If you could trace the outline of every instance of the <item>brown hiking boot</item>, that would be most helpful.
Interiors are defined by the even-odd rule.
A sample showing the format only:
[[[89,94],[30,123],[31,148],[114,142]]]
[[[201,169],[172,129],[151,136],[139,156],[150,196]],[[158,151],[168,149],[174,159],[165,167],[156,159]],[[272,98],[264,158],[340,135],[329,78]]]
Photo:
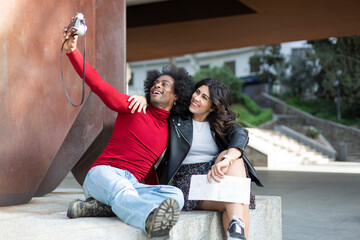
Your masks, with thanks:
[[[93,198],[89,198],[84,201],[83,201],[79,199],[72,201],[69,205],[67,212],[67,216],[68,218],[89,217],[111,217],[116,215],[112,212],[111,207],[100,202]]]

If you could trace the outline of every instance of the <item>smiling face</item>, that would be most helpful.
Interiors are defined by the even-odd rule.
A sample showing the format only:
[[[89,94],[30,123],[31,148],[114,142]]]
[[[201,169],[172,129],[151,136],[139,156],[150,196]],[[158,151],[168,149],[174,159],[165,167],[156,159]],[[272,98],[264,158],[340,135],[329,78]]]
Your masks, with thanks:
[[[204,85],[202,85],[194,92],[192,96],[191,101],[189,108],[189,110],[193,115],[193,119],[197,121],[205,121],[207,117],[213,110],[211,107],[212,106],[212,102],[210,98],[210,94],[208,86]]]
[[[178,98],[174,90],[174,85],[175,81],[171,76],[167,75],[162,75],[156,80],[155,80],[153,85],[150,90],[150,103],[155,107],[166,110],[170,111],[174,103],[174,101]]]

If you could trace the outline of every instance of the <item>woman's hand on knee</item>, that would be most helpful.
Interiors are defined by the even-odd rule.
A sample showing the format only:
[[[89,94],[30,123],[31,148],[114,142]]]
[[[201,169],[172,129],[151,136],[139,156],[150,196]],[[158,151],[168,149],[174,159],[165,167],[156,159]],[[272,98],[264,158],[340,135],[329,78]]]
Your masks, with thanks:
[[[225,150],[221,152],[218,156],[215,162],[215,164],[221,161],[222,160],[224,155],[226,154],[227,150]]]
[[[208,172],[207,177],[210,184],[211,182],[211,178],[214,178],[215,181],[220,182],[225,176],[229,168],[230,164],[230,162],[226,160],[224,160],[219,162],[218,162],[212,166],[210,171]]]

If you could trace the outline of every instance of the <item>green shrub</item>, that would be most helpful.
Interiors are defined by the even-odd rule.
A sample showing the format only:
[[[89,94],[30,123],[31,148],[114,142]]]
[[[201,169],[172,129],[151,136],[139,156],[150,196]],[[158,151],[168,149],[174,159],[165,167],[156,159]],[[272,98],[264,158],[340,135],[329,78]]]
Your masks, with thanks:
[[[201,81],[202,79],[209,78],[215,78],[222,81],[228,85],[230,87],[232,95],[232,102],[235,103],[239,102],[241,98],[242,94],[241,92],[243,81],[239,78],[234,75],[231,70],[228,66],[225,65],[221,67],[216,66],[209,68],[200,69],[193,77],[194,81],[197,82]]]
[[[318,137],[320,133],[319,130],[314,127],[310,127],[306,129],[306,136],[311,137],[309,138],[313,138],[313,139]]]
[[[288,104],[299,109],[315,116],[323,119],[332,121],[347,125],[354,125],[359,126],[360,119],[356,117],[356,114],[349,113],[346,115],[342,115],[342,119],[340,120],[337,119],[336,104],[331,100],[322,99],[310,100],[301,100],[297,97],[292,97],[284,98],[283,96],[283,100]],[[346,109],[347,106],[342,105],[343,109]]]
[[[237,77],[233,74],[228,66],[225,65],[221,67],[214,66],[216,67],[201,69],[193,76],[195,82],[198,82],[203,79],[208,78],[215,78],[224,82],[230,87],[232,94],[232,103],[237,103],[232,106],[232,110],[239,113],[238,122],[247,127],[257,126],[262,124],[272,119],[272,113],[273,113],[271,109],[263,109],[258,106],[249,96],[242,94],[241,89],[243,82],[240,78]]]
[[[271,108],[266,108],[253,120],[255,121],[249,123],[253,123],[251,124],[258,126],[271,120],[272,120],[273,112]]]
[[[238,122],[242,124],[243,126],[248,127],[258,126],[271,120],[272,120],[273,112],[271,108],[268,108],[262,109],[258,107],[260,111],[254,114],[247,108],[244,105],[236,104],[232,106],[233,111],[237,112],[239,114],[238,121]]]
[[[262,112],[262,108],[261,108],[248,96],[244,94],[241,95],[240,103],[244,105],[252,114],[256,115],[261,113]]]

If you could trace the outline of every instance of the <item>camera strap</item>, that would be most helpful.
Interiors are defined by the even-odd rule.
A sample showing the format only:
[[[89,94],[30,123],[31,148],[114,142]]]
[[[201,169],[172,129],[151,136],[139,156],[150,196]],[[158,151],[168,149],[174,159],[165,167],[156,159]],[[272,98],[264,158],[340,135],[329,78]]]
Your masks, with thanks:
[[[82,86],[82,97],[81,102],[77,105],[72,102],[70,98],[66,89],[66,87],[63,75],[62,57],[63,53],[63,48],[64,44],[70,39],[65,39],[62,45],[61,49],[60,56],[61,72],[62,82],[66,96],[72,106],[77,107],[78,107],[83,104],[84,100],[85,86],[85,64],[86,46],[86,34],[84,34],[84,41],[85,41],[84,45],[83,62],[83,76],[82,81],[83,79]]]

